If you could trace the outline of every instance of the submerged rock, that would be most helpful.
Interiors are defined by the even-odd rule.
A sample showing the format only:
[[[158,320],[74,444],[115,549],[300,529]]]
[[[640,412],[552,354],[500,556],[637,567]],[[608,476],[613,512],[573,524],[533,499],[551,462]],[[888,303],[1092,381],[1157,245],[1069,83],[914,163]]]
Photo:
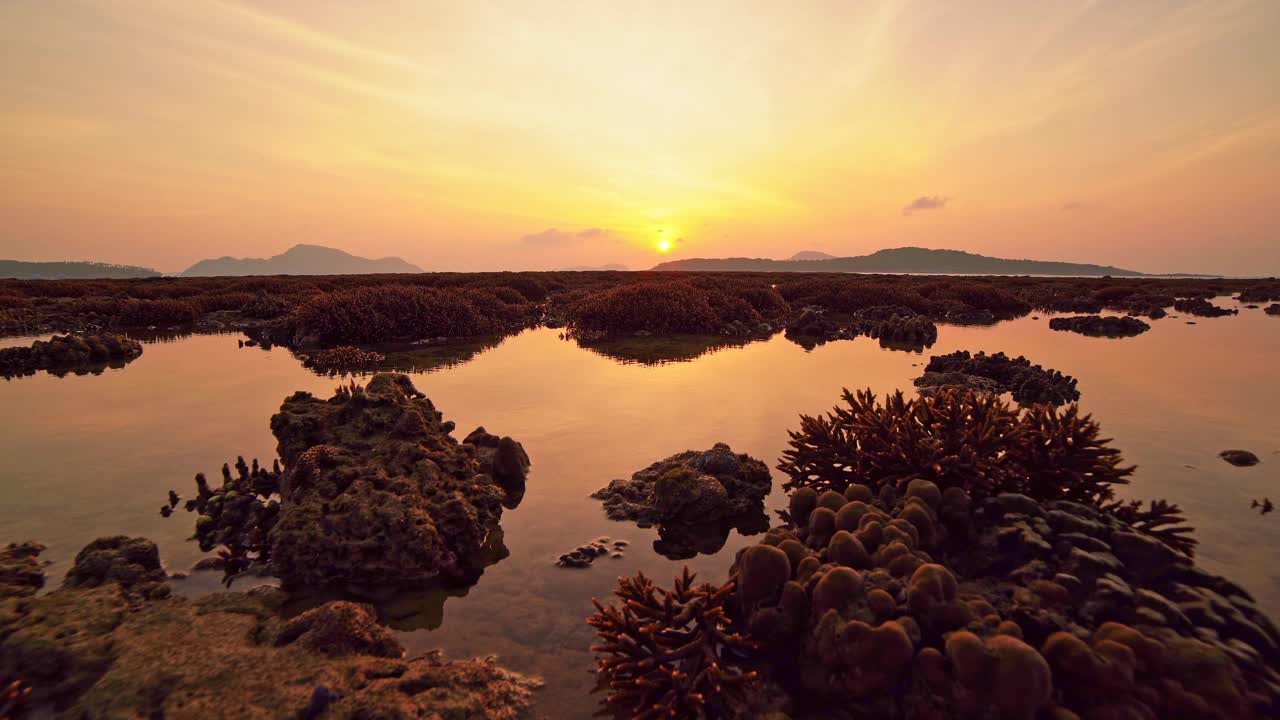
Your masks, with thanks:
[[[1051,318],[1049,323],[1051,330],[1070,331],[1085,335],[1099,337],[1126,337],[1138,335],[1150,329],[1150,325],[1135,317],[1125,316],[1111,316],[1086,315],[1080,316]]]
[[[1257,465],[1261,460],[1255,454],[1249,451],[1236,449],[1222,451],[1219,455],[1222,459],[1232,465],[1239,467],[1244,467]]]
[[[763,463],[744,454],[735,454],[727,444],[717,443],[712,449],[705,451],[686,451],[657,462],[633,474],[630,478],[612,480],[609,485],[593,493],[591,497],[602,500],[608,517],[614,520],[634,520],[648,525],[668,522],[689,523],[706,523],[760,511],[772,485],[769,469]]]
[[[525,717],[538,681],[500,668],[493,660],[447,661],[435,653],[409,660],[391,632],[377,624],[371,606],[343,601],[329,602],[288,620],[281,615],[282,592],[262,587],[247,593],[220,593],[195,601],[174,597],[149,597],[124,580],[149,572],[154,544],[140,538],[108,538],[89,545],[62,586],[47,595],[10,602],[15,596],[0,587],[0,676],[14,675],[31,688],[28,699],[34,711],[66,717],[268,718],[293,717],[389,718],[394,717],[450,717],[507,720]]]
[[[122,335],[103,333],[102,334],[54,336],[48,341],[37,340],[29,347],[19,347],[0,349],[0,375],[6,378],[33,374],[39,370],[46,370],[54,374],[64,374],[68,372],[85,373],[111,366],[120,367],[140,356],[143,350],[141,344]]]

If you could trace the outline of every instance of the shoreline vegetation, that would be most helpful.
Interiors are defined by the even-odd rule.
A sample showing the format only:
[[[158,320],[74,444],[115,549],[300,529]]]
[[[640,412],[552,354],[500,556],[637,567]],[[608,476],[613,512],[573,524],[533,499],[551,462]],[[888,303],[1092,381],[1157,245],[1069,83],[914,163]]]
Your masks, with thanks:
[[[762,539],[726,561],[726,582],[700,585],[687,569],[668,587],[641,575],[620,579],[615,604],[597,601],[591,618],[606,713],[627,717],[808,719],[822,717],[1072,719],[1114,717],[1265,718],[1280,712],[1280,632],[1242,587],[1195,565],[1196,540],[1178,504],[1120,500],[1114,488],[1130,484],[1134,470],[1079,408],[1077,379],[1022,357],[962,351],[931,358],[915,395],[850,393],[827,415],[801,418],[779,463],[787,505],[772,524],[762,507],[772,482],[763,463],[721,445],[660,460],[598,493],[611,515],[657,526],[670,559],[717,551],[741,519]],[[493,661],[406,657],[379,605],[402,594],[466,585],[508,554],[499,520],[523,498],[530,459],[518,441],[477,428],[463,438],[405,374],[382,373],[340,385],[328,400],[297,392],[270,421],[280,460],[226,465],[218,488],[197,474],[194,495],[171,493],[160,514],[189,509],[200,548],[229,581],[250,573],[281,584],[193,600],[173,596],[155,544],[143,538],[105,537],[85,547],[59,588],[44,594],[38,543],[11,544],[0,557],[0,715],[18,717],[28,709],[79,717],[140,716],[209,717],[237,703],[247,717],[351,718],[441,716],[500,719],[527,717],[540,680],[507,671]],[[1112,313],[1158,321],[1171,309],[1207,319],[1239,312],[1213,302],[1220,295],[1258,304],[1280,298],[1274,280],[883,276],[596,272],[566,273],[0,282],[0,333],[72,332],[71,336],[5,352],[22,371],[136,357],[142,346],[117,334],[131,330],[244,331],[255,345],[285,345],[318,373],[373,372],[398,354],[435,351],[464,340],[470,352],[524,328],[546,324],[585,348],[628,361],[651,362],[640,341],[703,337],[712,343],[667,343],[687,354],[782,334],[805,347],[868,335],[888,348],[921,351],[936,340],[938,324],[985,324],[1037,313]],[[1071,317],[1071,330],[1110,336],[1113,324]],[[265,667],[263,673],[205,672],[209,657],[224,667]],[[155,663],[176,653],[190,660],[157,675]]]

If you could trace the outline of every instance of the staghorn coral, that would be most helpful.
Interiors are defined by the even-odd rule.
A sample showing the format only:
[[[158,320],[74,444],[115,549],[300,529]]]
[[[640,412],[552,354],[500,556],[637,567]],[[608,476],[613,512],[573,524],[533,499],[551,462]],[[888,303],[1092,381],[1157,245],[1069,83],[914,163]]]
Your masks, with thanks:
[[[1039,405],[1017,410],[993,395],[944,389],[928,396],[908,399],[899,391],[879,404],[871,391],[844,392],[845,407],[836,407],[828,416],[802,416],[800,430],[790,432],[791,440],[778,469],[790,476],[783,489],[810,488],[844,493],[851,484],[865,482],[876,490],[893,489],[910,478],[927,479],[945,490],[956,486],[978,499],[1005,493],[1022,493],[1041,501],[1066,500],[1098,508],[1114,509],[1115,486],[1127,484],[1135,468],[1123,465],[1122,455],[1101,436],[1098,424],[1073,405],[1063,409]],[[1171,541],[1178,550],[1189,553],[1194,545],[1184,541],[1185,531],[1168,526],[1182,519],[1176,507],[1161,505],[1163,521],[1158,536]]]
[[[595,628],[602,641],[591,649],[602,656],[597,661],[598,670],[609,679],[611,690],[606,702],[616,707],[625,709],[636,719],[668,717],[693,718],[722,717],[745,705],[757,674],[740,666],[741,659],[753,646],[740,634],[730,630],[726,607],[736,588],[734,580],[719,587],[710,584],[694,585],[695,576],[686,569],[669,590],[658,588],[642,572],[633,578],[621,577],[615,593],[621,601],[620,606],[606,605],[592,599],[597,611],[586,621]]]
[[[1009,358],[1002,351],[990,356],[983,352],[972,354],[967,351],[957,351],[946,355],[933,356],[925,369],[925,373],[959,373],[987,378],[995,382],[1001,391],[1011,393],[1015,401],[1024,405],[1048,403],[1056,405],[1078,400],[1080,396],[1075,379],[1056,370],[1034,365],[1025,357]]]
[[[19,347],[0,349],[0,376],[7,378],[32,374],[42,369],[56,375],[63,375],[69,372],[83,373],[101,370],[106,367],[121,367],[142,355],[142,344],[121,335],[102,333],[98,334],[54,336],[48,341],[37,340],[29,347]]]
[[[1135,336],[1150,329],[1150,325],[1134,317],[1126,316],[1111,316],[1086,315],[1080,316],[1050,318],[1049,327],[1054,330],[1075,332],[1080,334],[1098,337],[1124,337]]]
[[[203,550],[222,545],[229,577],[256,561],[287,583],[312,587],[345,586],[374,589],[417,588],[439,581],[469,581],[478,576],[493,555],[503,504],[513,507],[522,495],[530,460],[518,442],[477,429],[461,443],[449,435],[454,428],[403,374],[376,374],[366,386],[342,385],[328,402],[300,392],[288,397],[271,422],[285,470],[250,468],[240,459],[236,477],[224,466],[223,486],[215,492],[197,475],[197,495],[186,507],[199,513],[195,532]]]

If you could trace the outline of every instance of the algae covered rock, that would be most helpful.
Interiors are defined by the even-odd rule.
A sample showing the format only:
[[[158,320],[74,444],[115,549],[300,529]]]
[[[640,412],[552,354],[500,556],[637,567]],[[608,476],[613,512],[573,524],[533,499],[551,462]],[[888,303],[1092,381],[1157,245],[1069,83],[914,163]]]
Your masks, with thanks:
[[[671,456],[634,473],[630,478],[618,479],[592,494],[593,498],[603,500],[607,515],[613,520],[632,520],[647,524],[667,522],[706,522],[759,512],[772,484],[769,470],[763,463],[744,454],[735,454],[727,444],[717,443],[712,449],[705,451],[688,451]]]
[[[186,509],[197,513],[196,536],[205,551],[221,546],[229,578],[255,564],[291,585],[339,588],[359,595],[424,588],[438,582],[471,582],[503,551],[499,523],[503,507],[514,507],[523,494],[530,460],[519,442],[478,429],[460,443],[450,435],[454,428],[405,375],[385,373],[374,376],[367,386],[342,385],[328,401],[301,392],[287,398],[271,422],[283,467],[264,468],[238,460],[235,473],[224,465],[222,487],[212,488],[202,474],[196,477],[197,495],[186,502]],[[178,495],[171,492],[168,509],[178,505]]]
[[[148,566],[154,544],[140,538],[111,538],[96,542],[80,554],[93,565],[71,573],[61,587],[45,595],[30,597],[0,613],[0,677],[18,677],[34,715],[85,718],[133,717],[354,718],[445,717],[510,720],[527,716],[532,694],[541,682],[500,668],[492,659],[449,661],[435,654],[409,659],[390,631],[378,624],[371,606],[343,601],[328,602],[288,620],[281,613],[283,594],[273,588],[258,588],[247,593],[219,593],[194,601],[176,597],[145,597],[135,592],[139,585],[125,586],[141,566]]]
[[[117,334],[103,333],[99,334],[54,336],[48,341],[37,340],[29,347],[19,347],[0,349],[0,375],[6,378],[31,374],[43,369],[55,374],[99,372],[106,367],[121,367],[140,356],[143,350],[141,343]]]

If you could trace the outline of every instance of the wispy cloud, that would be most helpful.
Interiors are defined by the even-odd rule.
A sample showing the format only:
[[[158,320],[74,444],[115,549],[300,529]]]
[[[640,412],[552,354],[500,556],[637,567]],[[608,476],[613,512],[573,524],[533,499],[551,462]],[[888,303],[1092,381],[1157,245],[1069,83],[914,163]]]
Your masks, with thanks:
[[[906,205],[902,210],[902,215],[910,215],[918,211],[935,210],[941,209],[945,207],[951,198],[943,196],[919,196]]]
[[[1077,201],[1070,201],[1072,202],[1067,202],[1060,206],[1060,210],[1066,212],[1072,212],[1086,209],[1090,207],[1088,203]]]
[[[563,231],[556,228],[550,228],[537,233],[527,234],[521,237],[521,243],[527,246],[545,248],[561,248],[573,246],[592,241],[617,240],[617,236],[613,231],[602,228],[594,227],[578,231]]]

